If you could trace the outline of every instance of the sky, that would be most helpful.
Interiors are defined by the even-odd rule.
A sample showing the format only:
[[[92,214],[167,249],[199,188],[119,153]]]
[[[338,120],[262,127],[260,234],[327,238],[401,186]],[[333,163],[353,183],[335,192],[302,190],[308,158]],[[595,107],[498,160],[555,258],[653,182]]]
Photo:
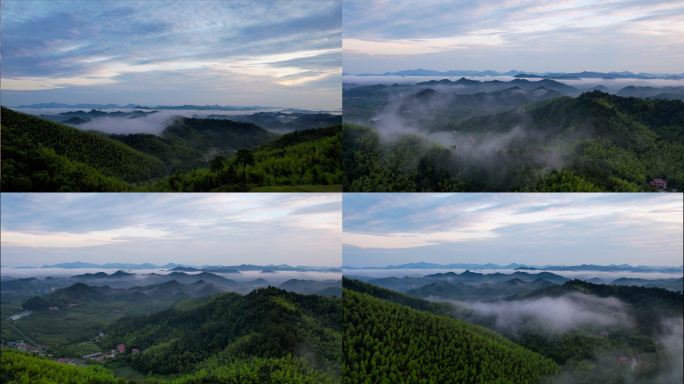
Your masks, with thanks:
[[[343,50],[344,72],[352,74],[392,72],[418,68],[443,71],[448,70],[492,70],[502,72],[513,70],[537,72],[625,71],[655,73],[681,73],[684,60],[684,2],[663,0],[565,0],[561,1],[539,0],[438,0],[413,1],[409,0],[344,0],[343,5]]]
[[[160,265],[171,263],[190,265],[238,265],[242,264],[340,267],[342,262],[341,255],[341,194],[152,194],[23,194],[3,193],[0,203],[2,215],[1,226],[2,236],[1,241],[2,265],[8,267],[30,266],[35,267],[78,261],[97,264],[114,263],[150,263]]]
[[[532,194],[483,193],[461,194],[384,194],[345,194],[343,208],[343,262],[345,267],[377,267],[422,262],[442,264],[459,263],[493,264],[506,265],[513,263],[532,265],[568,265],[595,264],[599,265],[624,264],[654,266],[682,266],[683,202],[681,194]]]
[[[166,105],[217,105],[262,106],[332,110],[341,108],[341,66],[342,10],[340,1],[22,1],[3,0],[1,4],[2,52],[2,103],[7,107],[48,102],[72,104],[80,103]]]

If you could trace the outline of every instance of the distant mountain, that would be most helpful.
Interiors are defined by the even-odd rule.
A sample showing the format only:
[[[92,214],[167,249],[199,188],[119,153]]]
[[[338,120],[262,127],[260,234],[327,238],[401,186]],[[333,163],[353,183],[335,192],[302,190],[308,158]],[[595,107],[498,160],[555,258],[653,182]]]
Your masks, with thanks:
[[[330,297],[334,295],[339,298],[341,298],[342,283],[340,280],[332,282],[309,280],[292,279],[282,283],[278,288],[301,294],[313,294]]]
[[[671,79],[675,79],[684,78],[684,74],[666,74],[640,73],[636,74],[628,71],[620,72],[608,72],[610,73],[586,71],[573,73],[553,72],[546,72],[542,73],[524,72],[513,70],[505,72],[501,72],[489,70],[482,71],[468,70],[459,70],[439,71],[420,69],[391,72],[386,72],[382,74],[372,74],[368,73],[356,75],[359,76],[471,76],[475,77],[482,76],[511,76],[549,78],[570,78],[575,79],[584,78],[641,79],[652,79],[656,78]],[[351,75],[347,73],[343,75]]]
[[[92,269],[155,269],[159,269],[160,267],[156,265],[148,263],[139,264],[123,263],[117,263],[97,264],[78,262],[73,262],[71,263],[64,263],[52,265],[44,265],[40,268],[52,268],[75,269],[87,268]]]
[[[606,266],[594,265],[564,266],[562,265],[558,266],[548,265],[542,266],[536,265],[534,266],[514,263],[504,266],[496,264],[466,264],[462,263],[442,264],[419,262],[421,263],[413,263],[397,265],[389,265],[385,267],[354,267],[344,266],[343,269],[352,270],[394,269],[466,269],[470,270],[493,269],[503,269],[560,271],[610,271],[651,272],[680,273],[684,272],[684,266],[675,267],[659,266],[632,266],[627,264]]]
[[[99,109],[162,109],[185,110],[216,110],[239,111],[243,111],[269,109],[281,109],[276,107],[262,106],[231,106],[209,105],[200,106],[198,105],[192,105],[172,106],[168,105],[164,106],[160,105],[152,106],[148,106],[137,104],[117,105],[119,104],[66,104],[50,102],[51,103],[44,103],[25,105],[20,105],[12,108],[52,109],[57,108],[76,108]]]

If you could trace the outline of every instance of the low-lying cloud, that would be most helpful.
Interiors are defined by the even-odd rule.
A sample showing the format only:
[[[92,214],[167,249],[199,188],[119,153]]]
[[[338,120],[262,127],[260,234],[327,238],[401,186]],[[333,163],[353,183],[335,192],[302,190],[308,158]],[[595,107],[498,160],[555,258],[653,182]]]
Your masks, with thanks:
[[[554,298],[548,297],[507,302],[503,301],[494,303],[480,302],[453,302],[458,306],[467,308],[471,310],[469,321],[491,323],[498,331],[511,334],[517,334],[524,331],[533,331],[537,333],[563,333],[585,327],[631,327],[634,323],[632,319],[626,312],[626,305],[616,298],[601,298],[577,292],[573,292],[560,297]]]
[[[107,133],[120,134],[143,133],[158,135],[167,127],[173,123],[174,118],[179,117],[192,117],[192,112],[186,111],[177,111],[160,111],[135,118],[107,117],[98,117],[76,127],[83,130],[94,130]]]

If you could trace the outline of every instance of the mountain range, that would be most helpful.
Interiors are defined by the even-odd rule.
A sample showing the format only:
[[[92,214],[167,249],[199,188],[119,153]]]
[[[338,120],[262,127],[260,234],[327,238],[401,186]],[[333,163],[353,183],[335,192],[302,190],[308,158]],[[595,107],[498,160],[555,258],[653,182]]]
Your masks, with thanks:
[[[551,265],[546,265],[542,266],[513,263],[506,265],[502,265],[490,263],[484,264],[458,263],[442,264],[421,262],[419,263],[410,263],[398,265],[391,265],[384,267],[356,267],[344,266],[343,269],[352,270],[377,269],[476,269],[518,269],[556,271],[597,271],[614,272],[618,271],[639,272],[651,272],[682,273],[684,266],[675,267],[669,266],[648,266],[640,265],[636,267],[628,264],[617,265],[613,264],[606,266],[587,264],[577,266]]]
[[[219,270],[251,271],[267,269],[285,271],[336,271],[340,269],[336,267],[302,266],[298,266],[294,267],[287,264],[262,266],[258,265],[244,264],[236,266],[204,265],[200,266],[169,263],[162,265],[147,263],[138,264],[128,263],[111,263],[101,264],[79,262],[73,262],[50,265],[44,265],[39,268],[85,269],[83,268],[96,269],[118,269],[122,270],[149,269],[173,269],[179,267],[191,268],[197,271],[203,271],[224,273]],[[19,269],[36,268],[34,267],[16,267]]]
[[[182,110],[215,110],[238,111],[243,111],[267,109],[281,109],[276,107],[260,106],[231,106],[209,105],[200,106],[196,105],[168,106],[157,105],[155,106],[149,106],[138,104],[129,104],[125,105],[111,104],[92,104],[88,103],[74,104],[67,104],[51,102],[47,103],[42,103],[26,105],[20,105],[13,108],[35,108],[39,109],[64,108],[77,108],[110,109],[159,109]]]
[[[572,77],[579,78],[611,78],[615,79],[620,78],[643,79],[663,78],[670,79],[684,79],[684,73],[680,74],[644,73],[633,73],[628,71],[618,72],[601,72],[587,71],[571,73],[559,72],[527,72],[512,70],[505,72],[501,72],[489,70],[482,71],[466,70],[459,70],[439,71],[419,69],[413,70],[406,70],[394,72],[386,72],[382,74],[372,74],[368,73],[356,75],[359,76],[502,76],[531,75],[547,78],[557,77],[558,78],[568,78]],[[353,75],[348,73],[343,73],[343,75]]]

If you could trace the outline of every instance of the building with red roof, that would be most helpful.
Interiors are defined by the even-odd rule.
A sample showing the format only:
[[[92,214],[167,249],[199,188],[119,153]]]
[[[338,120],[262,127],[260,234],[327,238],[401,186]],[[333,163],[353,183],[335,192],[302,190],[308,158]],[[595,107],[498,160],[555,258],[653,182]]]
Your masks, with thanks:
[[[125,345],[123,344],[121,344],[117,346],[118,353],[119,352],[123,352],[121,353],[125,352]]]
[[[139,350],[134,348],[134,349],[131,350],[131,353],[134,354],[139,353]]]

